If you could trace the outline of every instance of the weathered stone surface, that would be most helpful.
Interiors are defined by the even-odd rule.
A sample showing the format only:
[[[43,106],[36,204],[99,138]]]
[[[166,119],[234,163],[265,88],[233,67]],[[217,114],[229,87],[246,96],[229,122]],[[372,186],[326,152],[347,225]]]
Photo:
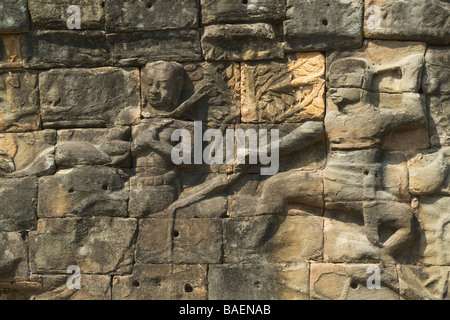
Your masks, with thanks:
[[[419,200],[420,205],[417,216],[420,223],[422,232],[419,246],[423,256],[422,260],[424,264],[438,266],[450,266],[450,215],[448,214],[448,210],[450,203],[450,197],[430,196],[432,197],[420,197]]]
[[[448,111],[450,107],[450,95],[443,95],[439,96],[431,96],[427,97],[427,103],[429,112],[428,123],[431,147],[437,147],[450,146],[450,115]]]
[[[199,264],[195,265],[179,265],[157,264],[136,264],[133,269],[133,275],[121,276],[115,276],[113,280],[112,300],[207,300],[207,266]]]
[[[374,92],[395,93],[410,92],[414,92],[418,93],[421,86],[421,77],[424,64],[424,58],[426,47],[425,43],[415,42],[381,41],[378,40],[368,41],[361,49],[341,51],[341,50],[330,53],[327,57],[327,86],[330,88],[358,88]]]
[[[259,60],[284,58],[284,45],[278,39],[279,36],[274,26],[264,23],[256,23],[252,24],[238,24],[234,25],[230,24],[206,26],[201,39],[203,54],[207,61],[220,61],[227,60],[238,61]]]
[[[359,0],[342,1],[334,0],[330,0],[326,2],[315,0],[287,0],[287,6],[286,21],[284,21],[284,31],[287,44],[285,50],[289,52],[302,51],[314,51],[318,50],[322,51],[340,48],[355,48],[360,46],[362,42],[362,29],[363,1]]]
[[[2,17],[0,20],[0,33],[12,33],[29,32],[29,16],[27,4],[27,0],[4,0],[0,5],[0,10],[2,13]]]
[[[245,1],[223,0],[201,0],[200,2],[202,10],[202,23],[205,25],[217,23],[233,23],[237,22],[241,23],[248,22],[279,21],[285,17],[285,1],[281,0],[256,0]]]
[[[130,167],[131,153],[131,145],[130,141],[131,135],[131,129],[128,127],[117,127],[110,129],[80,129],[58,130],[58,142],[55,154],[55,162],[60,167],[71,167],[77,165],[106,165],[126,167]]]
[[[136,252],[136,261],[143,264],[162,263],[170,263],[172,256],[173,223],[173,219],[165,218],[146,218],[139,220],[139,234],[137,239]]]
[[[83,218],[47,219],[38,219],[38,229],[30,233],[30,262],[31,270],[36,273],[54,272],[65,273],[67,268],[72,265],[77,265],[82,273],[108,274],[112,273],[116,274],[129,273],[132,266],[135,243],[135,235],[137,222],[133,219],[113,218],[105,217],[103,218]]]
[[[180,140],[173,142],[171,138],[175,130],[181,129],[186,130],[190,135],[192,147],[196,138],[194,135],[194,122],[190,121],[186,121],[163,119],[143,119],[140,124],[132,128],[132,143],[133,165],[138,173],[144,173],[147,175],[160,175],[176,170],[175,174],[171,173],[163,179],[164,183],[160,182],[160,178],[156,179],[155,185],[167,184],[170,183],[178,190],[180,190],[178,180],[178,169],[197,173],[201,174],[214,173],[220,174],[232,172],[232,168],[233,164],[228,164],[223,160],[223,164],[217,163],[206,164],[206,162],[194,163],[193,150],[191,152],[191,163],[181,163],[175,166],[172,160],[172,151],[174,147],[180,143]],[[208,125],[202,126],[202,138],[204,132],[208,129]],[[209,143],[203,142],[202,147],[206,148]],[[226,148],[226,143],[224,142],[222,147]],[[212,124],[213,128],[219,124]],[[226,154],[225,149],[223,153],[225,158]],[[150,186],[152,182],[145,184]],[[200,135],[201,134],[197,134],[197,139]]]
[[[106,18],[106,29],[108,32],[123,31],[129,32],[136,31],[148,31],[174,29],[194,28],[198,27],[199,8],[198,1],[192,0],[176,0],[171,2],[158,0],[154,1],[142,1],[124,0],[120,1],[112,0],[106,0],[105,4]]]
[[[209,219],[200,218],[196,219],[176,219],[174,225],[173,234],[174,240],[173,249],[173,261],[176,263],[201,263],[220,263],[222,260],[222,221],[219,219]]]
[[[307,300],[309,292],[308,283],[309,272],[308,264],[304,263],[296,264],[276,264],[258,263],[256,264],[234,264],[212,265],[209,268],[208,277],[209,291],[208,298],[211,300],[271,300],[275,299],[296,300]]]
[[[9,280],[16,278],[26,278],[28,270],[27,261],[27,251],[26,244],[20,233],[16,232],[0,232],[0,238],[2,245],[3,249],[0,253],[0,281]]]
[[[23,133],[8,133],[0,134],[0,175],[18,177],[33,175],[41,176],[48,174],[52,174],[55,170],[54,152],[56,141],[56,130],[44,130],[35,132]]]
[[[40,178],[39,189],[38,216],[41,218],[48,218],[78,216],[119,216],[123,217],[127,216],[128,187],[116,169],[104,167],[80,167],[71,169],[60,170],[52,176]]]
[[[81,29],[84,30],[96,29],[98,30],[103,29],[104,23],[103,0],[55,0],[50,2],[45,0],[28,0],[28,5],[31,17],[31,25],[33,29],[63,29],[67,30],[67,21],[72,14],[72,10],[68,12],[68,8],[72,5],[80,6],[81,14]]]
[[[18,68],[22,67],[22,58],[20,46],[20,36],[15,34],[7,34],[3,35],[0,35],[0,69],[7,69]]]
[[[173,30],[171,31],[141,32],[130,34],[119,33],[107,34],[108,45],[111,52],[111,57],[113,64],[124,66],[144,66],[147,62],[160,60],[181,62],[194,61],[202,61],[201,53],[199,32],[196,30]]]
[[[366,149],[368,150],[350,151],[336,151],[331,153],[326,167],[324,171],[324,179],[325,200],[328,202],[351,201],[378,199],[390,200],[397,199],[404,201],[409,201],[410,197],[409,192],[409,187],[408,170],[406,162],[406,156],[401,152],[381,152],[376,149]]]
[[[176,216],[181,219],[202,218],[224,218],[227,214],[227,209],[228,201],[226,195],[219,195],[208,198],[200,202],[195,203],[191,205],[181,208],[176,211]]]
[[[438,150],[433,150],[426,152],[419,153],[408,161],[410,193],[414,195],[422,195],[445,194],[450,195],[450,182],[449,171],[450,165],[449,148]]]
[[[423,89],[426,94],[450,94],[450,53],[447,47],[428,47],[425,57],[425,67],[423,77]]]
[[[325,213],[324,226],[324,262],[329,263],[376,263],[381,257],[382,253],[380,249],[370,242],[366,236],[364,228],[364,222],[362,216],[358,217],[347,212],[334,210],[336,211],[327,210]]]
[[[108,64],[109,58],[109,49],[106,43],[105,32],[101,31],[65,30],[58,31],[48,30],[40,30],[31,32],[21,36],[21,51],[25,66],[33,68],[72,67],[87,67],[104,66]]]
[[[310,269],[310,285],[311,299],[334,300],[399,300],[399,286],[395,267],[386,267],[375,265],[353,264],[344,265],[340,264],[317,264],[313,263]],[[372,266],[380,267],[380,289],[370,289],[366,286],[370,276],[374,274],[373,272],[368,272]]]
[[[0,132],[14,132],[31,131],[40,129],[39,101],[38,84],[38,77],[35,73],[21,72],[9,72],[0,75]]]
[[[371,0],[365,2],[365,19],[364,29],[365,37],[370,38],[388,39],[409,40],[415,40],[424,41],[429,43],[450,44],[450,5],[447,1],[437,0],[431,0],[426,2],[419,0],[404,1],[402,0]]]
[[[32,278],[37,278],[36,280],[40,285],[39,290],[28,292],[27,291],[26,298],[32,300],[111,300],[111,277],[104,275],[96,275],[82,274],[80,278],[81,289],[69,289],[67,286],[68,275],[51,275],[35,276]]]
[[[425,97],[415,93],[392,94],[376,93],[354,88],[331,89],[327,94],[327,108],[325,120],[325,126],[331,145],[332,149],[358,149],[374,147],[381,147],[387,150],[405,150],[422,149],[430,147],[425,112]]]
[[[449,277],[450,267],[436,266],[424,266],[404,265],[400,265],[398,270],[400,290],[401,297],[406,300],[450,300],[448,293]]]
[[[215,63],[191,63],[183,65],[173,62],[160,61],[147,64],[141,71],[143,104],[142,116],[147,117],[169,117],[194,121],[203,121],[213,125],[235,123],[239,118],[240,72],[238,63],[223,64]]]
[[[325,57],[319,53],[300,53],[288,57],[287,61],[264,63],[259,62],[242,63],[241,100],[241,120],[245,122],[258,123],[267,122],[271,123],[300,122],[307,120],[323,120],[325,108],[324,100],[325,90]]]
[[[161,213],[172,203],[177,199],[179,192],[177,186],[176,173],[172,171],[172,172],[163,173],[159,175],[145,174],[135,176],[130,179],[130,201],[129,210],[132,217],[140,218]]]
[[[2,208],[0,211],[0,231],[12,232],[15,231],[25,231],[35,229],[37,217],[36,216],[37,192],[37,179],[28,177],[30,178],[14,179],[1,179],[0,196],[0,201],[2,204]]]
[[[82,69],[57,69],[39,74],[39,80],[42,120],[45,128],[92,127],[110,127],[114,125],[129,125],[136,124],[140,121],[139,76],[138,69],[122,69],[106,67],[108,68]]]
[[[262,216],[244,219],[240,218],[228,219],[224,219],[224,247],[225,261],[234,263],[241,262],[252,262],[267,261],[276,263],[280,262],[293,263],[302,263],[312,258],[316,258],[321,252],[323,244],[323,223],[321,217],[306,215],[284,217],[276,216]]]

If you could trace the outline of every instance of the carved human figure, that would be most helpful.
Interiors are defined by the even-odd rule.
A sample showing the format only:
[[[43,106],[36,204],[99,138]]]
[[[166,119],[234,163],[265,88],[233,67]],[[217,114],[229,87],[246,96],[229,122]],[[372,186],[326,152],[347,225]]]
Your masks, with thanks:
[[[136,204],[132,201],[133,214],[141,216],[161,212],[177,199],[180,190],[180,186],[177,169],[171,160],[172,145],[170,135],[164,136],[163,132],[165,127],[174,123],[174,120],[168,120],[144,122],[133,129],[132,155],[138,161],[137,165],[141,171],[137,178],[136,183],[140,188],[147,191],[140,194],[140,199]],[[208,93],[210,85],[202,84],[199,90],[181,104],[179,103],[186,76],[183,66],[175,62],[160,61],[147,64],[142,71],[143,117],[161,117],[175,119],[181,118],[183,114],[195,106],[198,101]],[[161,200],[158,205],[147,205],[154,202],[150,197],[155,197],[156,193]]]
[[[285,212],[287,204],[291,202],[314,206],[321,206],[321,201],[330,209],[337,209],[358,214],[364,219],[366,237],[374,245],[382,248],[383,259],[388,260],[407,247],[411,242],[412,218],[412,210],[409,204],[403,202],[395,196],[396,192],[385,192],[382,179],[381,150],[387,137],[398,132],[426,126],[426,119],[422,99],[418,93],[410,92],[402,92],[394,95],[368,91],[361,88],[373,89],[373,83],[387,85],[397,82],[388,79],[378,80],[389,76],[389,70],[401,70],[401,81],[407,89],[413,91],[418,88],[417,82],[420,75],[420,60],[415,59],[415,65],[390,66],[375,68],[361,58],[356,61],[349,59],[343,61],[343,65],[334,65],[335,70],[341,70],[341,74],[337,75],[338,80],[345,79],[345,88],[329,89],[329,99],[325,125],[326,131],[332,150],[322,178],[318,173],[295,171],[277,174],[266,181],[261,188],[261,197],[257,210],[258,214],[280,214]],[[389,238],[381,240],[380,236],[382,227],[388,227],[394,231]],[[323,200],[320,193],[312,191],[323,185],[325,192]],[[372,81],[379,76],[377,81]]]

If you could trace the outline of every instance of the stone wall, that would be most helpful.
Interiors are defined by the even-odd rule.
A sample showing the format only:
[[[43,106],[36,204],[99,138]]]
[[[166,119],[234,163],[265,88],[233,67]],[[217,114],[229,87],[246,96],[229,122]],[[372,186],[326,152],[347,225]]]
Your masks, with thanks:
[[[444,299],[449,299],[447,290],[450,274],[450,148],[449,129],[450,103],[450,3],[446,0],[59,0],[1,0],[0,9],[0,297],[4,299]],[[196,120],[203,122],[203,129],[278,129],[280,133],[280,172],[268,177],[260,174],[261,164],[175,164],[171,161],[172,133],[180,127],[193,134]],[[74,11],[67,10],[72,4],[81,8],[81,29],[68,30]],[[76,266],[81,273],[80,289],[71,287],[69,266]]]

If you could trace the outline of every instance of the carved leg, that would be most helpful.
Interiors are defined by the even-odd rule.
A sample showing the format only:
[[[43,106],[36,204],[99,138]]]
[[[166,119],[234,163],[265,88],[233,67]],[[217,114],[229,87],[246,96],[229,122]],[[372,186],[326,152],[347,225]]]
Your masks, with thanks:
[[[365,230],[367,238],[375,245],[384,249],[384,253],[391,257],[403,250],[407,248],[410,243],[412,227],[412,210],[410,206],[404,203],[392,201],[375,201],[364,203],[363,211]],[[390,236],[386,239],[382,239],[387,236],[382,236],[383,232],[390,232]]]
[[[279,173],[268,179],[262,186],[260,200],[257,209],[257,214],[261,215],[266,214],[283,214],[288,203],[300,203],[317,207],[323,207],[323,182],[321,174],[317,172],[295,171],[289,171],[287,172]]]

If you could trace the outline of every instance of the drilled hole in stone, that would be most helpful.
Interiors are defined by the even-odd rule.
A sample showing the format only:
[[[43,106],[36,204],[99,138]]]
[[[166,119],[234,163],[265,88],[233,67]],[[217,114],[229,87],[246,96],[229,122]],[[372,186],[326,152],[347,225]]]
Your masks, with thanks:
[[[103,188],[101,189],[106,191],[108,188],[109,187],[105,184],[103,184],[101,188]]]
[[[67,191],[71,194],[74,193],[74,188],[72,187]]]
[[[186,283],[184,287],[184,290],[189,293],[192,292],[193,292],[193,287],[188,283]]]
[[[146,7],[149,9],[152,8],[152,3],[148,2],[150,3],[147,3]]]
[[[323,19],[322,22],[323,25],[326,26],[328,25],[328,20],[327,19]]]
[[[262,285],[260,281],[255,281],[254,286],[257,288],[261,288]]]
[[[352,289],[355,289],[359,286],[358,285],[356,282],[352,282],[351,281],[350,286]]]
[[[244,4],[248,4],[248,0],[242,0],[243,5]]]
[[[364,171],[364,175],[369,175],[369,171],[365,170],[367,171]]]
[[[134,280],[132,284],[134,288],[135,286],[136,288],[140,286],[140,285],[139,281],[135,280],[135,282]]]
[[[179,236],[179,232],[176,230],[174,230],[173,235],[174,237],[178,237]]]

